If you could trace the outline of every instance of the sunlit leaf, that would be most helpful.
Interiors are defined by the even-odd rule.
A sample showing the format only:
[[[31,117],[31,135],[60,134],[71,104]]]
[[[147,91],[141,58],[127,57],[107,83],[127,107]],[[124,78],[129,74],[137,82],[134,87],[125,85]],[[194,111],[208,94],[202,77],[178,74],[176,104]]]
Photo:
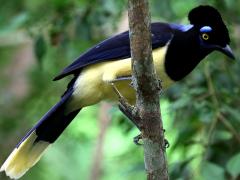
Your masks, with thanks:
[[[223,180],[225,179],[224,176],[224,169],[218,165],[210,162],[203,162],[202,164],[201,173],[203,177],[203,180],[211,180],[215,179],[219,180]]]
[[[227,106],[225,105],[222,109],[222,111],[228,113],[232,116],[235,117],[233,118],[239,122],[240,122],[240,111],[239,110],[232,107]]]
[[[239,175],[240,175],[240,153],[239,153],[235,155],[228,161],[228,162],[226,167],[228,172],[235,178]]]
[[[189,105],[189,103],[191,100],[189,96],[185,95],[184,98],[181,98],[177,100],[173,103],[171,107],[177,109],[182,108],[188,105]]]

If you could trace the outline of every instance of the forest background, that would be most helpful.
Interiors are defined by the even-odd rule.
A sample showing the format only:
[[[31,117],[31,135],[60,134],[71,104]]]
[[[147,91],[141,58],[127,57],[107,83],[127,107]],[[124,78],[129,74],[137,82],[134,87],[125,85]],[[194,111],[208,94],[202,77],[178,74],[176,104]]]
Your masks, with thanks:
[[[101,40],[128,29],[127,0],[51,0],[10,0],[0,0],[0,125],[0,163],[1,165],[17,143],[25,134],[59,99],[71,77],[56,82],[52,82],[53,77],[82,53]],[[236,57],[236,62],[232,61],[218,52],[213,53],[208,57],[185,79],[161,94],[161,107],[166,137],[171,146],[167,149],[167,156],[169,167],[170,179],[207,179],[240,179],[240,110],[240,60],[239,56],[240,40],[240,0],[184,0],[150,0],[152,21],[172,22],[186,24],[188,23],[187,14],[193,8],[201,4],[207,4],[212,5],[220,11],[229,29],[232,41],[231,45]],[[132,140],[139,132],[121,113],[116,106],[108,103],[100,103],[100,104],[83,109],[54,145],[47,151],[39,163],[24,176],[22,180],[49,180],[71,180],[80,179],[125,180],[145,179],[142,147],[134,144]],[[9,179],[1,172],[0,179]]]

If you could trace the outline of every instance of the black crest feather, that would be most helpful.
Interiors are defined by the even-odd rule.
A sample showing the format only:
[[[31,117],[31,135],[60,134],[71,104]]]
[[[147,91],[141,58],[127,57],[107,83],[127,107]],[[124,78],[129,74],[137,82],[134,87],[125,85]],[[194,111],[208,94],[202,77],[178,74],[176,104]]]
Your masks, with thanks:
[[[219,34],[219,37],[223,38],[225,42],[229,43],[230,41],[230,40],[227,27],[226,26],[223,21],[221,16],[217,9],[214,8],[214,7],[207,5],[201,5],[191,10],[188,15],[188,18],[191,24],[199,26],[210,26],[214,29],[216,29],[218,34]]]
[[[206,5],[201,5],[191,10],[188,16],[189,20],[191,24],[198,24],[200,25],[208,23],[210,24],[223,23],[222,19],[220,14],[214,7]]]

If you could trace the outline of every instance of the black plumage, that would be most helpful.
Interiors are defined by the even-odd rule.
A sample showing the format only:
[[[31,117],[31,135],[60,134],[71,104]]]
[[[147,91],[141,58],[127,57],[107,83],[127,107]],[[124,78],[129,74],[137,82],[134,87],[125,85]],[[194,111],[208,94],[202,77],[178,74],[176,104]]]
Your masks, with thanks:
[[[54,78],[54,80],[58,80],[70,74],[80,73],[81,69],[89,65],[94,64],[101,62],[110,61],[122,60],[123,59],[128,58],[131,56],[130,49],[129,30],[118,35],[112,37],[98,44],[92,48],[75,60],[72,64],[67,67],[58,75]],[[151,27],[152,33],[152,48],[154,49],[165,46],[168,41],[172,38],[173,34],[173,30],[168,23],[152,23]]]

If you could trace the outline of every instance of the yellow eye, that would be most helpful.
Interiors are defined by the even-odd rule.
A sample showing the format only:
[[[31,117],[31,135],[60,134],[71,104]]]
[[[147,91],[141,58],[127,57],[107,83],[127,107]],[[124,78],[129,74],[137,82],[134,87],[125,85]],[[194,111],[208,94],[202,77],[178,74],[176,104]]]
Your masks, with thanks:
[[[204,40],[208,40],[209,39],[209,35],[207,33],[203,33],[202,36],[203,41]]]

